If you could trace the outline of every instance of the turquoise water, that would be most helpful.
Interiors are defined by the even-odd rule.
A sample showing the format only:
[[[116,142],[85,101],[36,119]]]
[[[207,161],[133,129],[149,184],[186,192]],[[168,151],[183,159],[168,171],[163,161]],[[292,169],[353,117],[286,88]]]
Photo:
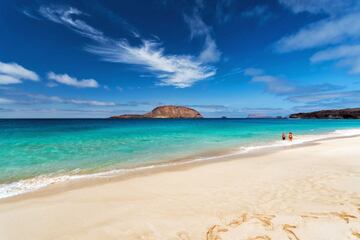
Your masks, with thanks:
[[[292,131],[297,135],[326,133],[334,130],[360,128],[360,120],[301,120],[279,119],[213,119],[179,120],[162,119],[144,120],[79,119],[69,120],[12,120],[8,120],[0,120],[0,184],[6,184],[43,175],[58,176],[68,174],[76,174],[100,172],[121,168],[127,168],[160,162],[175,160],[181,158],[190,158],[204,154],[210,151],[220,151],[273,142],[279,139],[282,132]]]

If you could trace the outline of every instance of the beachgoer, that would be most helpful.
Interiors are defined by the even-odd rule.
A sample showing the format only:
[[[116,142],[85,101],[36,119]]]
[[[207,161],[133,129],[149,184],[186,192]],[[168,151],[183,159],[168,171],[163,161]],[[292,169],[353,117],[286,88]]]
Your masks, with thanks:
[[[293,140],[293,133],[291,132],[290,131],[288,137],[290,142],[291,141]]]
[[[282,139],[283,141],[286,140],[286,137],[285,133],[282,133]]]

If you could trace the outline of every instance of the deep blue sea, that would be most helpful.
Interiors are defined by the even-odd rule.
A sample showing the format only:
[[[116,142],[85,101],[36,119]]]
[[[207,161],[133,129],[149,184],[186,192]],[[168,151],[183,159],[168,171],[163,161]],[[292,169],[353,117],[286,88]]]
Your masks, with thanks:
[[[123,120],[109,119],[67,119],[17,120],[0,120],[0,198],[13,195],[46,185],[51,182],[71,176],[78,176],[124,169],[130,169],[142,166],[187,159],[205,159],[215,153],[231,151],[238,151],[257,146],[271,145],[279,141],[282,132],[293,132],[297,138],[308,135],[317,136],[329,134],[337,130],[352,129],[360,128],[360,120],[302,120],[280,119],[196,119],[192,120],[158,119]]]

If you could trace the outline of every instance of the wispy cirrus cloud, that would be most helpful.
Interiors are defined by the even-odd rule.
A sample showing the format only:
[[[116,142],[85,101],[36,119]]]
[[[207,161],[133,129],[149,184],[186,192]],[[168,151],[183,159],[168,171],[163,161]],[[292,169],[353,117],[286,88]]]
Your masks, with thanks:
[[[38,75],[34,72],[25,68],[22,66],[16,63],[8,63],[0,62],[0,85],[16,84],[20,83],[24,80],[27,80],[38,81],[39,79]]]
[[[47,105],[49,104],[54,106],[63,104],[70,105],[82,106],[103,107],[107,107],[118,106],[118,104],[114,102],[108,101],[103,101],[90,99],[72,98],[66,98],[57,96],[40,94],[36,94],[23,92],[15,89],[10,90],[1,92],[6,97],[0,97],[3,104],[12,104],[28,106],[33,106],[41,104]]]
[[[0,85],[16,84],[23,82],[18,78],[12,76],[0,74]]]
[[[201,17],[198,9],[196,8],[194,11],[192,15],[184,15],[184,19],[187,24],[188,24],[190,31],[190,35],[191,39],[195,38],[196,37],[204,37],[204,44],[203,49],[198,57],[200,61],[206,63],[219,61],[221,56],[221,52],[219,51],[216,43],[214,38],[213,37],[211,32],[211,28],[207,25],[205,23]]]
[[[14,103],[14,101],[10,99],[0,97],[0,104],[10,104]]]
[[[132,45],[125,39],[116,40],[105,36],[101,31],[94,28],[84,21],[76,18],[85,14],[76,8],[68,7],[44,6],[39,9],[41,15],[51,21],[63,25],[80,34],[97,42],[97,44],[86,47],[86,50],[100,56],[105,61],[121,63],[140,66],[144,70],[148,71],[155,75],[160,81],[159,85],[174,86],[180,88],[190,87],[196,82],[203,80],[215,75],[217,69],[206,64],[207,62],[190,55],[176,55],[166,54],[164,49],[158,41],[153,41],[141,39],[141,44],[137,46]],[[212,44],[210,40],[207,47],[211,50]]]
[[[360,38],[360,13],[352,13],[339,18],[331,18],[314,23],[311,24],[301,29],[296,33],[285,37],[281,39],[276,43],[276,47],[277,51],[282,52],[288,52],[307,49],[313,48],[320,47],[332,44],[337,44],[349,39],[356,39]]]
[[[81,105],[98,106],[115,106],[116,104],[112,102],[108,102],[93,100],[87,100],[69,99],[61,99],[61,102],[64,103],[77,104]]]
[[[203,65],[203,63],[197,60],[193,56],[187,55],[168,55],[164,54],[164,49],[160,47],[158,43],[149,41],[144,41],[140,47],[132,47],[125,41],[113,44],[98,46],[91,46],[87,47],[87,50],[100,56],[106,61],[113,62],[124,63],[141,66],[145,69],[154,73],[160,81],[159,85],[170,86],[174,86],[180,88],[190,87],[196,82],[213,76],[216,72],[215,68],[209,66]]]
[[[327,61],[337,61],[338,65],[342,66],[346,66],[350,68],[350,69],[349,73],[354,74],[360,74],[360,47],[359,43],[354,45],[341,45],[337,47],[329,48],[326,49],[318,52],[313,55],[309,60],[313,63],[319,63]]]
[[[58,83],[62,84],[79,88],[97,88],[100,86],[96,80],[94,79],[86,79],[78,80],[77,78],[69,76],[68,74],[57,74],[53,72],[49,72],[48,75],[47,74],[49,80],[52,80]]]
[[[289,96],[287,99],[290,101],[300,103],[312,103],[317,102],[315,103],[324,102],[322,103],[331,101],[332,102],[337,101],[340,99],[345,99],[343,98],[349,99],[353,99],[360,100],[360,99],[359,95],[360,91],[340,91],[336,92],[328,92],[313,94],[305,94],[301,95]]]
[[[287,100],[300,105],[293,107],[293,111],[303,112],[321,110],[325,108],[331,108],[329,109],[338,108],[347,108],[350,106],[357,106],[360,101],[360,90],[355,90],[353,91],[339,91],[327,92],[315,94],[305,94],[294,96],[289,96]]]
[[[96,41],[105,41],[106,39],[101,31],[94,28],[78,17],[84,16],[88,15],[77,9],[72,7],[58,6],[53,5],[51,6],[40,6],[39,12],[42,16],[51,21],[56,23],[61,24],[82,35],[86,37],[90,38]]]
[[[280,4],[284,5],[295,13],[308,12],[314,14],[322,14],[335,15],[342,14],[345,12],[355,11],[360,9],[360,2],[356,0],[279,0]]]
[[[245,75],[251,77],[251,82],[260,82],[266,85],[266,90],[270,93],[277,95],[281,97],[292,104],[302,104],[294,107],[292,111],[309,111],[321,109],[328,107],[344,107],[353,106],[359,103],[360,99],[360,91],[356,90],[352,91],[347,91],[344,86],[325,83],[321,84],[297,85],[292,83],[286,79],[271,75],[267,75],[262,69],[254,68],[248,68],[243,71]],[[283,109],[279,109],[279,111],[273,110],[279,113],[275,115],[281,115]],[[260,112],[261,114],[265,112],[254,110],[256,114]]]
[[[204,63],[212,63],[217,62],[220,60],[221,56],[222,53],[219,50],[215,41],[212,37],[208,36],[206,36],[205,39],[204,47],[199,56],[199,60]]]
[[[26,105],[37,106],[38,104],[45,105],[51,104],[55,109],[59,106],[64,104],[68,105],[72,105],[80,107],[82,106],[103,107],[133,107],[152,106],[161,105],[164,103],[145,101],[136,101],[118,102],[98,100],[93,99],[73,98],[69,98],[51,95],[39,94],[30,93],[24,92],[15,88],[11,89],[0,89],[0,93],[4,96],[0,96],[2,103],[13,103],[19,105]]]
[[[270,75],[266,75],[262,69],[254,68],[248,68],[244,70],[244,75],[251,77],[251,81],[255,83],[262,83],[266,85],[268,91],[272,93],[279,94],[283,94],[290,93],[295,91],[295,87],[291,86],[287,81],[279,77]]]
[[[212,104],[195,104],[193,105],[186,105],[186,106],[191,108],[195,108],[200,111],[203,112],[222,112],[229,111],[232,109],[229,107],[224,105]]]
[[[37,17],[31,10],[27,9],[24,9],[23,8],[22,13],[28,17],[36,20],[40,20],[41,19]]]
[[[29,99],[31,103],[37,103],[46,104],[50,103],[67,104],[79,105],[96,106],[116,106],[116,103],[112,102],[93,100],[77,99],[73,99],[63,98],[56,96],[50,96],[38,94],[25,94],[27,95],[23,95]],[[25,102],[23,103],[28,103],[29,101]]]
[[[138,29],[127,21],[126,20],[126,19],[116,14],[113,10],[108,8],[103,5],[106,3],[98,1],[94,1],[91,5],[93,6],[90,6],[103,16],[105,17],[113,23],[117,25],[117,27],[121,27],[120,28],[119,30],[125,30],[122,33],[129,35],[130,37],[141,38],[141,35]]]
[[[281,53],[302,50],[328,47],[319,51],[312,55],[310,59],[311,63],[319,63],[327,61],[336,61],[338,66],[344,66],[350,68],[349,74],[360,74],[360,48],[357,43],[360,38],[360,7],[360,2],[355,0],[345,0],[341,1],[325,0],[288,0],[290,1],[280,0],[280,2],[291,9],[294,13],[307,12],[314,14],[324,14],[329,16],[328,18],[308,25],[299,30],[298,32],[280,39],[276,44],[276,50]]]
[[[360,45],[341,45],[341,46],[333,48],[329,48],[318,52],[316,53],[310,58],[311,62],[315,63],[325,61],[335,60],[339,59],[352,57],[356,57],[360,55]]]
[[[265,74],[264,70],[257,68],[246,68],[243,72],[245,76],[251,77],[251,82],[256,83],[260,83],[265,84],[266,90],[270,93],[283,96],[295,96],[304,92],[310,93],[312,94],[317,93],[315,94],[332,91],[339,90],[345,88],[342,86],[325,83],[323,84],[301,85],[296,85],[287,80],[282,77],[277,76],[273,75]]]

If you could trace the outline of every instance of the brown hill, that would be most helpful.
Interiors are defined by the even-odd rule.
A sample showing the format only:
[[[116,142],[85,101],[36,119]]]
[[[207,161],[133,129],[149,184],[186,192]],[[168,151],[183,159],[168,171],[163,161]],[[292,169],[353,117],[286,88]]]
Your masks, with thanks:
[[[157,107],[150,112],[145,114],[128,114],[116,116],[112,116],[111,118],[116,119],[130,119],[151,118],[202,118],[202,115],[197,111],[191,108],[180,106],[174,106],[168,105],[170,106],[161,106]]]

